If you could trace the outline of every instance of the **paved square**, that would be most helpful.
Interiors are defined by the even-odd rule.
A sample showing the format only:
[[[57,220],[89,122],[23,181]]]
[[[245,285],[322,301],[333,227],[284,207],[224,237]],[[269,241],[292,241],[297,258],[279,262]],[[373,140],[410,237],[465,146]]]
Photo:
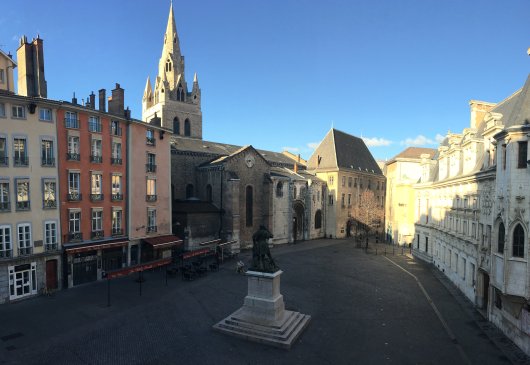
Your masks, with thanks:
[[[283,272],[281,287],[288,309],[310,314],[313,320],[290,351],[283,350],[226,336],[212,330],[212,325],[240,307],[247,290],[246,276],[235,273],[235,261],[225,262],[219,270],[190,282],[171,277],[166,287],[164,271],[146,272],[141,295],[134,276],[111,281],[111,307],[107,307],[107,285],[103,282],[56,293],[53,297],[43,297],[0,306],[0,364],[284,364],[464,364],[508,364],[513,358],[506,357],[506,348],[496,346],[484,329],[490,325],[473,311],[469,303],[452,295],[446,286],[437,279],[429,266],[400,255],[377,255],[372,251],[367,253],[345,240],[318,240],[273,248],[272,253]],[[389,260],[393,261],[418,277],[456,339],[452,340],[414,279]],[[239,257],[248,261],[250,253],[244,253]],[[508,343],[497,332],[497,341]]]

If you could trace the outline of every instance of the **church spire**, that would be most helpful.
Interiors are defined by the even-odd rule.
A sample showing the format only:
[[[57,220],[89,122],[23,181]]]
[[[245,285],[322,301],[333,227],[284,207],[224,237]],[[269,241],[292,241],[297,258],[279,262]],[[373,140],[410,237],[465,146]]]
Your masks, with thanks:
[[[148,75],[146,85],[144,91],[143,99],[146,100],[151,98],[152,94],[152,88],[150,80],[150,78]]]
[[[173,3],[171,2],[170,8],[166,30],[164,40],[163,55],[172,54],[175,59],[180,57],[180,51],[179,42],[174,15],[173,7]]]

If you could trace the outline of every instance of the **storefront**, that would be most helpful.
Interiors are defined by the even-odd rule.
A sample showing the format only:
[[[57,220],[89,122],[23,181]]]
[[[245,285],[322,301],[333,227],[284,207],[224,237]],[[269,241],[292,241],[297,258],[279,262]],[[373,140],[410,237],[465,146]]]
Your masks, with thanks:
[[[93,244],[71,245],[64,245],[66,256],[67,264],[68,287],[79,285],[100,280],[105,276],[105,272],[122,268],[125,262],[126,264],[128,240],[110,240]]]
[[[146,262],[168,258],[172,258],[172,251],[182,246],[183,240],[176,236],[172,235],[163,236],[147,238],[143,240],[144,244],[142,248],[142,262]]]

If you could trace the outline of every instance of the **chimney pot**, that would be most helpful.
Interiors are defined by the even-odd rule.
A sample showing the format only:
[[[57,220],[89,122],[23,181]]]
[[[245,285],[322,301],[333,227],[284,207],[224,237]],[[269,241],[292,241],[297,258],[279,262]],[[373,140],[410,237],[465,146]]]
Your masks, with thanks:
[[[104,89],[100,89],[99,92],[99,111],[104,112],[106,111],[106,90]]]

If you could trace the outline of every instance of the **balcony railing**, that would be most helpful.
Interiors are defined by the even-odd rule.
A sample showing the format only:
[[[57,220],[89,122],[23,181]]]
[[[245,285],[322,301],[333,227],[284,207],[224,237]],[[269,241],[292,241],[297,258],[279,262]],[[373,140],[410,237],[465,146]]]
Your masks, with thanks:
[[[90,160],[91,162],[96,163],[101,163],[102,161],[102,156],[91,155]]]
[[[29,164],[29,158],[26,156],[16,156],[18,157],[13,157],[14,165],[15,166],[28,166]]]
[[[8,166],[9,162],[9,158],[6,156],[2,157],[0,157],[0,166]]]
[[[33,252],[33,247],[20,247],[18,251],[20,256],[31,255]]]
[[[124,232],[122,228],[112,228],[112,236],[120,236],[124,234]]]
[[[93,201],[102,201],[104,198],[104,194],[90,194],[90,200]]]
[[[123,199],[123,194],[119,193],[113,193],[111,197],[111,200],[114,201],[122,201]]]
[[[157,195],[146,195],[146,202],[153,202],[157,201]]]
[[[81,201],[82,199],[82,194],[81,194],[77,192],[67,193],[67,200],[70,201]]]
[[[89,130],[90,132],[101,133],[102,128],[101,123],[93,122],[89,122]]]
[[[53,157],[45,157],[41,158],[41,166],[50,167],[56,166],[55,165],[55,158]]]
[[[157,165],[155,164],[146,164],[146,172],[156,172],[156,169]]]
[[[80,154],[78,153],[67,153],[67,160],[72,161],[80,161]]]
[[[120,127],[111,126],[111,135],[118,136],[122,136],[122,128]]]
[[[20,211],[29,210],[30,208],[30,201],[20,201],[16,203],[16,210]]]
[[[122,165],[122,158],[116,158],[112,157],[111,160],[111,164],[116,165]]]
[[[4,202],[0,202],[0,212],[5,211],[10,211],[11,209],[10,202],[6,201]]]
[[[67,128],[71,128],[78,129],[79,127],[79,120],[75,119],[67,118],[64,119],[66,129]]]
[[[157,232],[157,226],[148,226],[147,229],[147,233],[152,233]]]
[[[1,250],[0,253],[0,258],[8,258],[12,257],[12,250],[10,249],[6,250]]]
[[[45,244],[45,251],[54,251],[58,249],[58,244],[56,243],[52,243],[50,244]]]
[[[69,232],[66,237],[68,242],[75,242],[82,241],[83,239],[83,237],[82,232]]]
[[[102,230],[98,230],[96,231],[92,231],[91,234],[91,239],[95,240],[104,238],[104,231]]]
[[[155,138],[153,137],[146,137],[146,144],[149,145],[155,145]]]
[[[43,209],[55,209],[57,207],[57,203],[56,200],[43,200]]]

